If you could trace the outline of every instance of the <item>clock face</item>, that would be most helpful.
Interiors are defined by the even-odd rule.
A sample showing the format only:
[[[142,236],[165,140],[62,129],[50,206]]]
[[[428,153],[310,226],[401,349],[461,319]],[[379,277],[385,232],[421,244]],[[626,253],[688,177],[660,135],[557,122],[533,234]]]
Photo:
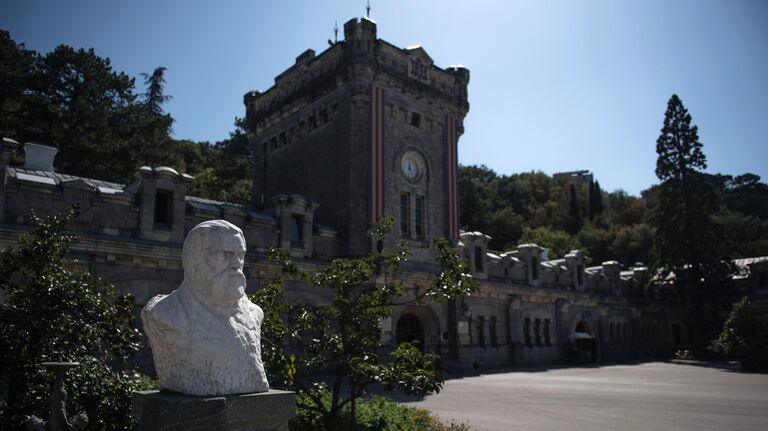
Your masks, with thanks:
[[[414,159],[409,156],[404,156],[401,161],[401,169],[405,177],[411,180],[416,179],[419,173],[419,169],[418,165]]]

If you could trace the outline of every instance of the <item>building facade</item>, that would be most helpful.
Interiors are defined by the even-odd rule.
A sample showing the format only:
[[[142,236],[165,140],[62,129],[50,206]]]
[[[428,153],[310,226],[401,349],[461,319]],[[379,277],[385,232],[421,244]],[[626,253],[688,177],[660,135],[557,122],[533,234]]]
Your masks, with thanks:
[[[376,248],[366,233],[383,216],[394,216],[397,222],[389,243],[404,239],[413,251],[400,276],[405,286],[415,291],[428,285],[436,270],[432,241],[440,236],[451,239],[481,287],[478,293],[442,304],[428,303],[399,307],[381,325],[381,344],[386,350],[403,341],[419,341],[426,350],[440,353],[446,368],[457,369],[568,362],[580,363],[633,359],[686,347],[695,332],[679,314],[670,313],[644,296],[642,287],[649,275],[643,266],[625,268],[615,260],[587,268],[582,252],[574,250],[562,259],[548,260],[543,246],[524,243],[511,250],[489,251],[487,234],[459,231],[457,179],[457,145],[469,107],[467,93],[470,71],[460,66],[439,68],[421,47],[398,48],[376,37],[376,23],[365,18],[344,24],[344,39],[317,56],[311,49],[298,56],[295,64],[276,77],[273,88],[245,94],[247,130],[256,162],[252,205],[241,205],[192,197],[186,192],[194,178],[166,167],[139,167],[131,183],[119,184],[54,172],[55,149],[26,143],[26,166],[9,166],[10,155],[20,144],[4,138],[0,152],[0,246],[13,245],[29,225],[29,209],[41,216],[54,215],[78,204],[81,212],[73,228],[79,239],[71,246],[71,257],[132,299],[138,312],[152,296],[172,292],[182,282],[181,245],[186,233],[202,220],[225,219],[244,230],[247,246],[245,270],[251,292],[279,271],[266,257],[273,246],[287,249],[303,270],[321,269],[334,258],[365,255]],[[743,285],[756,294],[768,295],[768,257],[741,261]],[[299,283],[288,285],[287,299],[322,303],[328,300],[326,293]],[[151,357],[145,349],[135,360],[148,371],[152,370]]]

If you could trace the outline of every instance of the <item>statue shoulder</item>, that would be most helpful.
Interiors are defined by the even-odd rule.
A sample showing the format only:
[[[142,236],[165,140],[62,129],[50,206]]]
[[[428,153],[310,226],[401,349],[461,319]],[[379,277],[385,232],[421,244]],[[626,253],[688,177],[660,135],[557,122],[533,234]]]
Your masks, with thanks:
[[[149,325],[155,325],[163,327],[177,327],[182,319],[186,317],[185,313],[178,294],[178,289],[170,294],[166,295],[158,295],[150,299],[146,305],[142,310],[141,317],[145,327]]]

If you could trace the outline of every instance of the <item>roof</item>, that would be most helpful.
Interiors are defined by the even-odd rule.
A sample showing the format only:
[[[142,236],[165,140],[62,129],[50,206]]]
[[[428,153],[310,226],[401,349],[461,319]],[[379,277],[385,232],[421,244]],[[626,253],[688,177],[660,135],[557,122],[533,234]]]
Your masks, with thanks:
[[[734,259],[733,262],[736,266],[743,267],[749,266],[757,263],[768,262],[768,256],[763,256],[761,257],[752,257],[748,258]]]
[[[128,197],[134,197],[133,193],[129,192],[124,184],[48,171],[34,170],[21,167],[9,167],[7,169],[9,176],[21,181],[31,182],[51,186],[58,186],[72,182],[79,182],[88,186],[94,191],[108,195],[122,195]],[[204,211],[218,214],[226,207],[234,207],[242,209],[253,220],[268,222],[274,222],[273,217],[248,209],[245,205],[209,199],[187,195],[185,199],[186,203],[194,208]]]
[[[122,184],[106,181],[75,176],[49,171],[44,171],[27,169],[20,167],[9,167],[7,169],[9,176],[25,181],[30,181],[53,185],[59,185],[64,182],[79,180],[91,185],[95,188],[99,188],[117,190],[121,190],[126,186]]]

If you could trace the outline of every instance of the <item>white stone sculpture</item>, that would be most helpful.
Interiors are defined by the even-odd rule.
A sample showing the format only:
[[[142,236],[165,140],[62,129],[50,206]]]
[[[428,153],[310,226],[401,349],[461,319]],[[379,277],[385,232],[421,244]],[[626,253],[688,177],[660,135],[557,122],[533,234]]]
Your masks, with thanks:
[[[262,309],[250,301],[245,294],[246,280],[242,270],[245,251],[244,236],[239,228],[222,219],[200,223],[191,230],[183,244],[182,257],[184,279],[180,287],[168,295],[158,295],[151,299],[143,309],[141,315],[145,331],[148,336],[161,389],[170,390],[190,395],[206,396],[264,392],[269,389],[261,357],[260,330],[264,315]]]

